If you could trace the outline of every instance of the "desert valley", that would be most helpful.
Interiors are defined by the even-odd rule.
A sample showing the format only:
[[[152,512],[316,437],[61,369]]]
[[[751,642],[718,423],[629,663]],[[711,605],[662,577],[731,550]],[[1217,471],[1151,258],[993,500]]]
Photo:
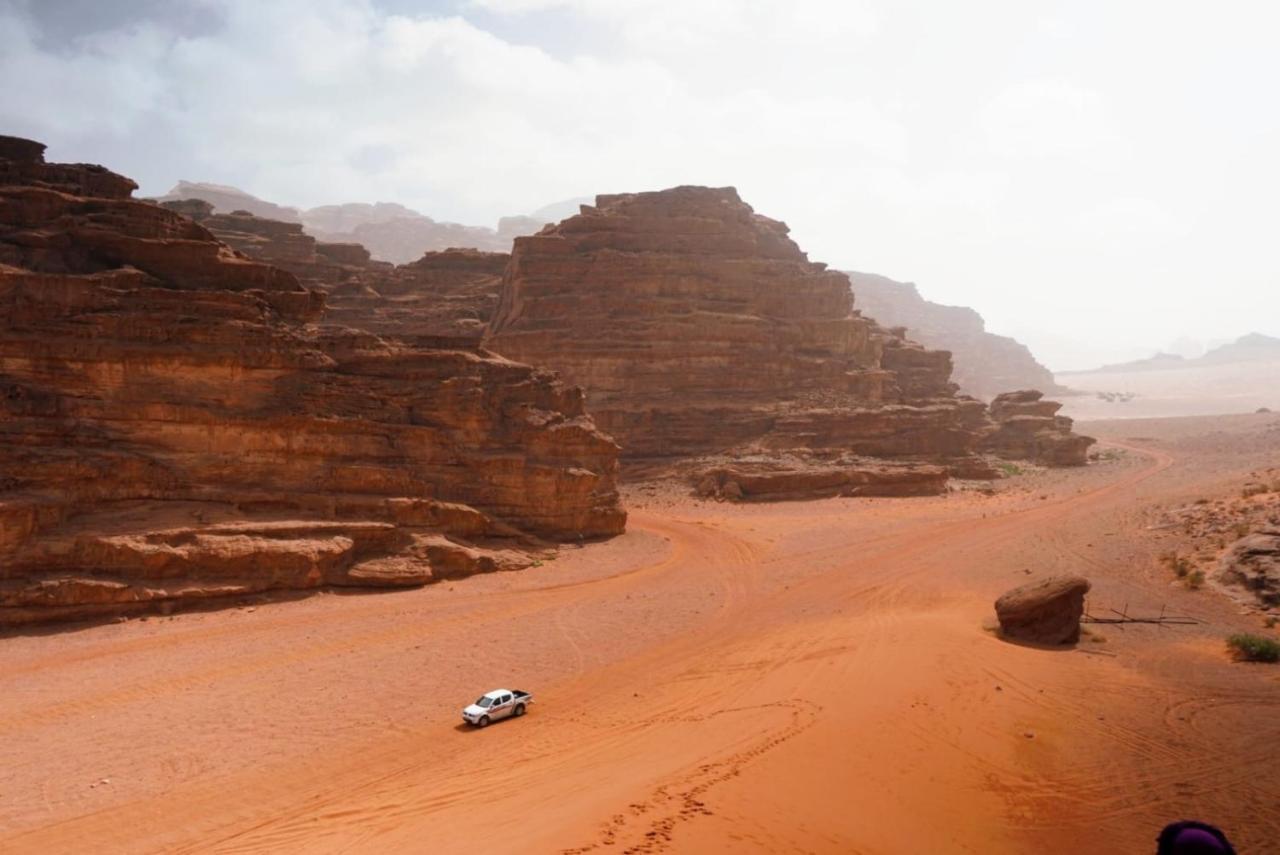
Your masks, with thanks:
[[[1011,328],[1001,301],[940,302],[974,277],[958,269],[953,287],[862,271],[887,253],[820,258],[777,211],[723,182],[639,184],[540,207],[515,194],[491,227],[454,223],[406,197],[355,203],[338,186],[295,200],[190,174],[161,188],[98,163],[63,162],[63,146],[0,126],[0,217],[0,841],[0,853],[1019,853],[1272,852],[1280,835],[1280,347],[1270,315],[1194,354],[1105,362],[1141,347],[1075,326],[1074,371]],[[386,73],[428,51],[427,12],[387,17]],[[202,10],[174,21],[174,43],[203,38]],[[375,146],[356,158],[375,176],[396,158]],[[17,3],[10,23],[59,20]],[[537,2],[514,16],[584,14]],[[1146,341],[1172,328],[1134,317]],[[311,162],[301,146],[278,170]]]

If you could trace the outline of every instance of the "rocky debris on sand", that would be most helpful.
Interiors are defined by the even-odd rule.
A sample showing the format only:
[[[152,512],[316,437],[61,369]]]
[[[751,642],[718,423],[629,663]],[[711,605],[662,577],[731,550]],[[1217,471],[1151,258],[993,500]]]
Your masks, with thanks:
[[[1076,643],[1079,639],[1081,618],[1084,608],[1084,597],[1091,587],[1089,581],[1083,577],[1068,575],[1056,575],[1045,579],[1025,584],[1003,594],[994,604],[1002,635],[1006,638],[1034,643],[1055,645]]]
[[[762,501],[782,499],[807,499],[839,496],[892,497],[938,495],[946,491],[948,471],[945,467],[921,463],[854,458],[850,457],[825,460],[788,455],[781,458],[761,457],[730,460],[696,467],[690,478],[698,496],[736,501]]]
[[[1221,560],[1218,579],[1226,584],[1238,586],[1251,593],[1261,605],[1268,607],[1280,606],[1280,526],[1271,526],[1241,538],[1229,546]]]
[[[992,424],[982,436],[979,446],[981,450],[1005,459],[1028,460],[1050,466],[1081,466],[1087,463],[1089,449],[1097,440],[1072,432],[1072,419],[1056,414],[1062,405],[1057,402],[1044,400],[1042,391],[1022,390],[998,395],[991,403],[989,409]]]
[[[1149,529],[1171,533],[1180,543],[1162,555],[1162,561],[1181,578],[1198,572],[1201,578],[1210,574],[1243,602],[1265,608],[1280,609],[1280,557],[1272,551],[1280,532],[1280,467],[1253,471],[1234,494],[1213,499],[1202,497],[1186,504],[1162,510]]]
[[[332,584],[402,585],[520,563],[509,554],[551,540],[613,535],[626,521],[616,489],[617,447],[587,416],[582,392],[547,372],[468,347],[390,340],[351,327],[315,324],[325,313],[325,294],[293,273],[233,249],[181,212],[131,198],[134,183],[97,166],[46,164],[38,143],[0,136],[0,624],[105,614],[169,602]],[[264,235],[256,222],[242,231],[301,269],[326,252],[291,227]],[[365,256],[347,247],[323,262],[358,266]]]

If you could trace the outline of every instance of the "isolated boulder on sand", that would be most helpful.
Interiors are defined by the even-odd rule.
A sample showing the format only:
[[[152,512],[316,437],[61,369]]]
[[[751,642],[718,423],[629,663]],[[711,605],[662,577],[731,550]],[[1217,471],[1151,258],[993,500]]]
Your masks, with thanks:
[[[1017,587],[1005,593],[994,604],[1003,637],[1016,640],[1044,644],[1070,644],[1079,641],[1080,623],[1084,608],[1084,597],[1091,587],[1089,581],[1083,577],[1067,575],[1058,575]]]

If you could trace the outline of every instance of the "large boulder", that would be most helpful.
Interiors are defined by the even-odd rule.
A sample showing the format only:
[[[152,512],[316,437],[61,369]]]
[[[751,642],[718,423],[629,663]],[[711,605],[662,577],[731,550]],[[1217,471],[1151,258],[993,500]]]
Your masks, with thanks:
[[[1090,582],[1081,576],[1056,575],[1045,579],[1023,585],[1008,591],[994,603],[1002,634],[1007,638],[1041,644],[1069,644],[1078,642],[1085,595],[1090,589]]]

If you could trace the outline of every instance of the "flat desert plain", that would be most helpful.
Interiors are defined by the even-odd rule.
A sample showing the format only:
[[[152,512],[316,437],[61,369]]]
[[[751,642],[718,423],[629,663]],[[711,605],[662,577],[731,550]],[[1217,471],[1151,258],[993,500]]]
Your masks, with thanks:
[[[1188,591],[1157,558],[1181,536],[1158,521],[1170,507],[1237,492],[1250,471],[1280,460],[1280,415],[1086,423],[1081,430],[1103,438],[1103,459],[1085,469],[1031,472],[938,498],[737,505],[694,500],[672,484],[631,485],[629,533],[611,541],[570,549],[533,570],[446,582],[408,593],[334,594],[116,623],[43,629],[0,638],[0,824],[3,852],[61,853],[714,852],[905,853],[1148,852],[1165,821],[1196,816],[1227,828],[1242,852],[1274,851],[1280,823],[1280,667],[1232,662],[1222,641],[1232,631],[1265,632],[1261,617],[1214,588]],[[1098,626],[1074,649],[1045,650],[1005,643],[985,628],[996,596],[1013,586],[1058,571],[1090,577],[1089,611],[1190,615],[1197,624]],[[531,714],[479,731],[461,726],[459,708],[498,685],[534,691]]]

